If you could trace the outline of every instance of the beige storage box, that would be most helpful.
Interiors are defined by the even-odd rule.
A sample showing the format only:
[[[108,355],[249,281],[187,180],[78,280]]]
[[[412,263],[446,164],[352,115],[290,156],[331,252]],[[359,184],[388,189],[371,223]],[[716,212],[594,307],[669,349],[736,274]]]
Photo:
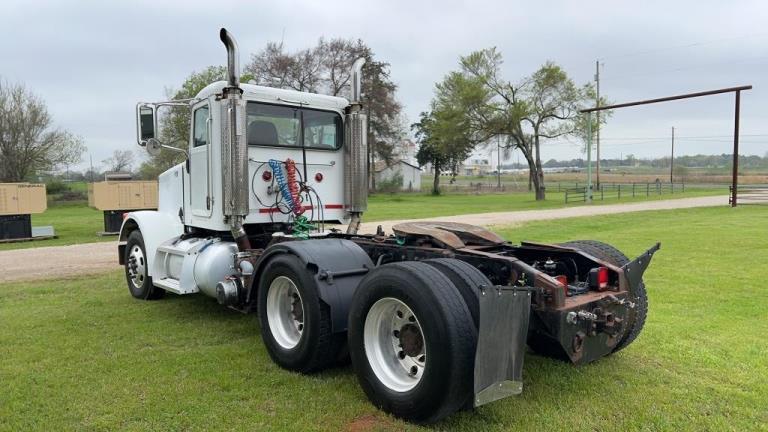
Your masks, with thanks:
[[[103,181],[105,182],[92,183],[88,185],[88,200],[90,206],[102,211],[125,210],[157,209],[158,203],[158,181]]]
[[[43,213],[47,208],[47,204],[46,189],[44,184],[18,183],[0,183],[0,215],[15,215]]]

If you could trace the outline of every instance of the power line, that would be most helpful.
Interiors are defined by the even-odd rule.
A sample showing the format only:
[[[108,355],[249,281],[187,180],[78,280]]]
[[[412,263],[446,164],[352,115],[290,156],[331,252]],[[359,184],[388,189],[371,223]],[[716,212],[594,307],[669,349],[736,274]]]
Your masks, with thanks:
[[[706,41],[701,41],[682,45],[662,47],[639,51],[634,52],[608,56],[599,58],[599,60],[612,59],[631,57],[655,53],[658,52],[707,45],[728,41],[756,37],[763,37],[768,36],[768,33],[754,33],[750,34],[737,36]]]

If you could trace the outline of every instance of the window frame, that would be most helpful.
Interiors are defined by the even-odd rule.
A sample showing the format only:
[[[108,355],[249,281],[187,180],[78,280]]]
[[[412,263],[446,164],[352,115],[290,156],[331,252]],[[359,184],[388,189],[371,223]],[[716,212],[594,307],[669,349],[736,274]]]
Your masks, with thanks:
[[[248,118],[248,105],[251,104],[273,106],[285,108],[296,109],[301,111],[313,111],[333,114],[340,119],[340,125],[337,129],[338,134],[336,140],[337,146],[332,148],[326,147],[322,147],[295,145],[290,145],[278,144],[274,145],[258,144],[248,144],[248,147],[261,148],[259,147],[270,148],[284,148],[301,150],[302,148],[313,151],[320,151],[335,152],[344,148],[344,137],[345,131],[344,116],[337,111],[330,109],[323,109],[308,107],[297,106],[250,100],[246,100],[246,122]],[[299,115],[300,129],[299,127],[302,142],[305,140],[304,136],[305,128],[303,112]],[[247,124],[246,126],[246,143],[247,141]]]
[[[192,135],[191,139],[192,149],[209,146],[211,143],[210,125],[211,121],[211,114],[210,105],[207,103],[196,108],[192,112]],[[201,110],[205,108],[208,112],[203,123],[205,124],[206,131],[205,136],[205,144],[198,145],[196,139],[196,132],[197,120],[196,113]]]

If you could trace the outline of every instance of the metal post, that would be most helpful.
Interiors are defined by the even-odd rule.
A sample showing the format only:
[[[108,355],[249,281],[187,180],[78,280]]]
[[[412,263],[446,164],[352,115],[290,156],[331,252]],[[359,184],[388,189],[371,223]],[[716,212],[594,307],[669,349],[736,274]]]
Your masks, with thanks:
[[[740,91],[735,91],[735,112],[734,135],[733,160],[732,197],[732,207],[737,207],[738,185],[738,169],[739,147],[739,130],[740,108]]]
[[[500,165],[501,160],[500,151],[500,136],[497,136],[497,187],[500,191],[501,187],[501,176],[500,169],[501,163]]]
[[[596,183],[599,188],[600,186],[600,111],[596,111],[596,155],[597,159],[596,164]],[[596,62],[596,72],[595,76],[596,84],[596,107],[600,108],[600,88],[599,59]]]
[[[674,155],[674,139],[675,129],[676,128],[672,127],[671,146],[671,151],[670,172],[670,183],[673,184],[673,175]]]
[[[591,159],[592,137],[592,133],[591,112],[587,112],[587,163],[588,167],[587,190],[587,194],[588,202],[592,202],[592,163]]]

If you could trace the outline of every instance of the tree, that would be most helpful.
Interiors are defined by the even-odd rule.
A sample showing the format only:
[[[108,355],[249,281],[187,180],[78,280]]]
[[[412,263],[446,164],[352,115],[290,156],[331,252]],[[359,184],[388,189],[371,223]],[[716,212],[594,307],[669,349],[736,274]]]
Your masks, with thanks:
[[[350,97],[351,68],[354,61],[361,57],[367,59],[362,71],[363,102],[369,119],[368,137],[369,149],[369,171],[371,188],[375,190],[375,182],[372,167],[375,160],[391,161],[395,142],[401,138],[405,128],[401,118],[402,107],[395,97],[397,86],[390,80],[389,63],[376,60],[373,51],[360,40],[343,39],[338,38],[327,41],[321,38],[316,46],[293,53],[287,53],[282,43],[271,42],[261,51],[251,56],[251,63],[244,68],[259,85],[328,94],[335,96]]]
[[[130,171],[131,167],[134,162],[134,153],[130,150],[115,150],[112,155],[112,156],[102,161],[110,172],[121,172]]]
[[[61,166],[79,162],[85,149],[82,139],[65,130],[53,127],[53,122],[45,104],[41,99],[25,88],[23,84],[10,84],[0,79],[0,182],[17,182],[26,180],[43,171],[49,171]]]
[[[440,195],[439,182],[441,172],[448,170],[455,176],[462,161],[467,158],[471,151],[473,146],[466,136],[457,133],[455,129],[461,128],[461,124],[455,124],[456,118],[449,110],[440,111],[440,107],[433,100],[433,111],[420,113],[420,121],[411,126],[419,145],[416,157],[420,166],[431,164],[434,171],[432,195]]]
[[[174,147],[186,149],[189,145],[189,141],[191,114],[189,107],[173,107],[169,108],[161,108],[159,137],[163,143]],[[172,100],[193,98],[206,86],[217,81],[226,80],[227,70],[225,66],[210,66],[200,71],[191,73],[182,84],[179,90],[167,90],[167,97]],[[144,179],[154,179],[162,172],[183,161],[183,154],[179,152],[163,150],[158,156],[152,156],[139,167],[139,176]],[[252,75],[244,74],[240,78],[244,81],[252,79]]]
[[[585,117],[579,114],[579,110],[595,101],[595,93],[591,83],[578,87],[558,65],[548,62],[533,74],[515,83],[502,79],[501,74],[502,56],[494,47],[474,52],[460,60],[462,80],[456,82],[464,86],[482,86],[486,92],[483,97],[466,99],[461,109],[466,112],[466,123],[476,140],[484,141],[495,135],[506,135],[511,146],[520,149],[528,164],[537,201],[545,199],[544,176],[541,160],[541,145],[543,140],[571,136],[585,136],[587,124]],[[607,115],[602,115],[600,121],[605,122]]]

